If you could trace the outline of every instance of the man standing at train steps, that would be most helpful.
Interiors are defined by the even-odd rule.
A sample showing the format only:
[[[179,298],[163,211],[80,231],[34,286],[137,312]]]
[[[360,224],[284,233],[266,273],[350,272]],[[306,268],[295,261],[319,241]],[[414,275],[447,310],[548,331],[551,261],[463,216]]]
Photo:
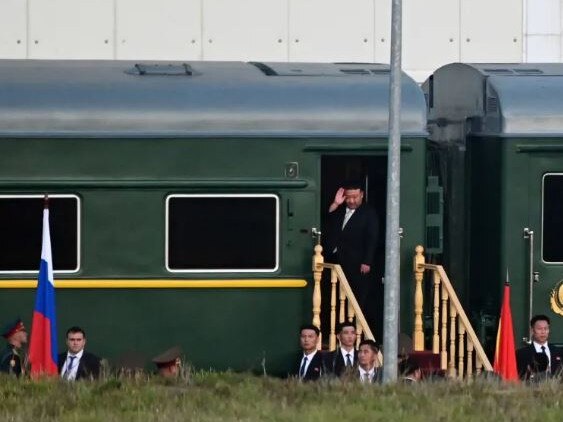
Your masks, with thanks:
[[[336,192],[333,203],[329,206],[328,231],[324,249],[328,262],[340,264],[360,306],[365,313],[365,306],[370,284],[373,279],[374,272],[373,263],[376,250],[378,235],[378,220],[376,211],[363,202],[364,192],[360,183],[348,182]]]

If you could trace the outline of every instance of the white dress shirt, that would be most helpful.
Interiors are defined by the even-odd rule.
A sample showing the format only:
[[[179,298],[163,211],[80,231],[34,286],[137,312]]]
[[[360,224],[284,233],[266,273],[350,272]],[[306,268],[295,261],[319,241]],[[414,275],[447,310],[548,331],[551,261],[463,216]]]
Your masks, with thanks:
[[[355,209],[346,208],[346,210],[342,226],[342,229],[345,229],[344,228],[355,211]]]
[[[305,367],[303,373],[303,378],[307,372],[309,366],[312,360],[317,352],[317,350],[316,350],[309,354],[304,354],[299,366],[299,376],[301,379],[301,368],[303,364],[304,359],[307,358],[307,363],[306,361]]]
[[[354,365],[355,351],[354,349],[348,352],[344,348],[340,348],[340,349],[343,359],[345,366],[347,365],[347,355],[349,354],[350,356],[351,364]]]
[[[373,381],[374,376],[375,372],[375,367],[371,368],[369,371],[365,371],[363,368],[359,367],[360,381],[363,383],[372,383]]]
[[[76,354],[73,354],[67,351],[67,356],[64,364],[61,371],[61,378],[67,380],[72,381],[76,379],[77,371],[81,358],[85,350],[82,350]],[[69,357],[74,356],[75,358],[72,363],[72,367],[69,368],[70,363],[71,359]]]

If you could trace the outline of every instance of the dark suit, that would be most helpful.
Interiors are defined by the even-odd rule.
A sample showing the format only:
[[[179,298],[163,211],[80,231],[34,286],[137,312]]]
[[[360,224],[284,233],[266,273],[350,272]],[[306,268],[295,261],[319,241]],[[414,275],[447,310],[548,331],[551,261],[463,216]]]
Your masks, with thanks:
[[[315,381],[319,379],[326,372],[324,364],[324,359],[323,355],[321,351],[317,351],[310,363],[305,374],[301,379],[304,381]],[[292,375],[299,377],[300,373],[300,369],[302,362],[303,357],[303,353],[300,353],[295,367]]]
[[[359,304],[363,308],[369,288],[369,281],[374,277],[374,259],[377,245],[378,233],[378,220],[376,212],[366,204],[363,204],[355,210],[343,229],[342,227],[346,211],[346,204],[344,203],[337,209],[329,214],[327,235],[324,250],[328,258],[326,262],[334,262],[341,265]],[[360,268],[362,264],[371,266],[369,274],[361,274]],[[333,253],[336,247],[337,253]]]
[[[97,379],[100,374],[100,359],[95,355],[88,352],[84,351],[79,363],[76,376],[76,380],[85,379]],[[60,375],[67,357],[67,352],[58,355],[58,371]]]
[[[325,355],[325,366],[328,372],[335,375],[339,377],[344,373],[346,368],[346,364],[340,348],[338,348],[334,351],[330,352]],[[359,351],[355,350],[352,360],[353,368],[357,367],[358,361],[358,352]]]
[[[536,352],[535,345],[531,344],[516,350],[516,355],[518,371],[520,378],[525,379],[529,378],[531,372],[532,372],[535,365],[534,359]],[[552,375],[558,374],[563,368],[563,350],[562,350],[553,344],[548,343],[548,347],[551,355],[551,366],[550,371]]]

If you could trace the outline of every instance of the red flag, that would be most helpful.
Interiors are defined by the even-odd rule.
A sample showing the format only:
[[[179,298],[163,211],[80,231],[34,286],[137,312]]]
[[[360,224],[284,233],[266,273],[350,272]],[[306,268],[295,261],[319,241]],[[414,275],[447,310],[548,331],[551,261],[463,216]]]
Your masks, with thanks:
[[[509,381],[519,382],[516,359],[514,334],[511,310],[510,301],[510,286],[507,282],[504,287],[503,299],[497,336],[495,357],[494,362],[494,371],[503,379]]]

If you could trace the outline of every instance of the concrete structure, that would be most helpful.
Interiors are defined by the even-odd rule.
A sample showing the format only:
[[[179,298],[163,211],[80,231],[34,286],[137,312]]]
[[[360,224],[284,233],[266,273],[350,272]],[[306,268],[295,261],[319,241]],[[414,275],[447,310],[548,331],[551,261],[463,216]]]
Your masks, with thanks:
[[[0,5],[0,58],[59,59],[196,60],[314,61],[374,62],[389,63],[391,0],[1,0]],[[562,61],[562,35],[561,0],[403,0],[404,37],[403,48],[403,68],[420,83],[436,68],[449,62],[491,62]]]

